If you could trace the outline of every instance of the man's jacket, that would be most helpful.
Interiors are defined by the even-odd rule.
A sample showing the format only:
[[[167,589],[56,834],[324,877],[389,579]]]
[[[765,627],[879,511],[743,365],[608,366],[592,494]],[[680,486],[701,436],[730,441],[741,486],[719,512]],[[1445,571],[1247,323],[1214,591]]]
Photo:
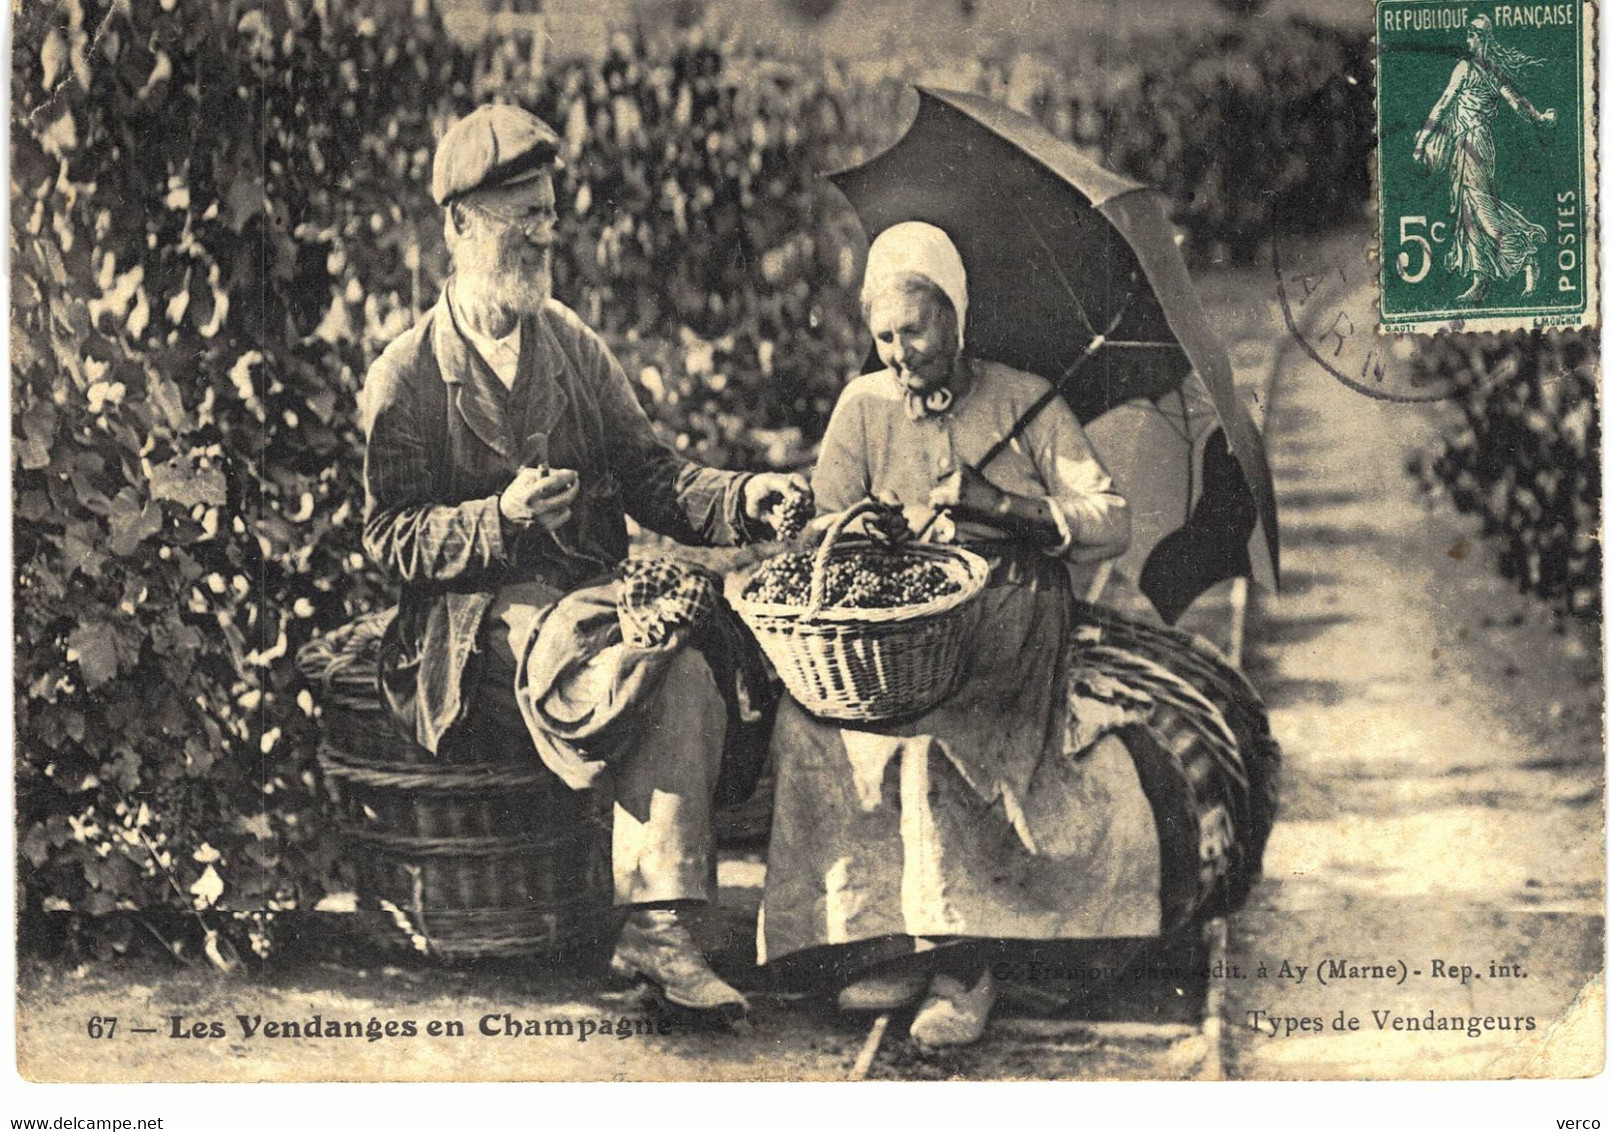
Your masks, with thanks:
[[[657,440],[623,370],[600,337],[558,301],[522,321],[520,362],[513,388],[506,388],[456,324],[448,292],[417,324],[390,345],[367,373],[362,406],[366,431],[364,545],[371,557],[402,583],[399,610],[381,653],[381,686],[392,709],[413,726],[417,742],[434,752],[462,714],[482,621],[497,590],[510,583],[542,581],[561,594],[611,572],[627,554],[626,513],[643,526],[684,543],[731,546],[742,539],[742,474],[717,471],[680,459]],[[522,465],[542,462],[579,472],[580,491],[569,521],[556,532],[510,526],[500,518],[499,496]]]

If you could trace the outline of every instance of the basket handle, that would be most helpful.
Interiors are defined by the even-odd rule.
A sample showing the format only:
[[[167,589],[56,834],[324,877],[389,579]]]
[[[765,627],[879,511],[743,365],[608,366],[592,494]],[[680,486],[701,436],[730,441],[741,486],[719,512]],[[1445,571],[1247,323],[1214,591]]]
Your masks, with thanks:
[[[866,498],[842,512],[828,528],[814,556],[811,577],[810,596],[806,614],[811,617],[820,612],[826,597],[826,569],[835,545],[849,524],[864,515],[883,509],[884,505],[871,498]]]

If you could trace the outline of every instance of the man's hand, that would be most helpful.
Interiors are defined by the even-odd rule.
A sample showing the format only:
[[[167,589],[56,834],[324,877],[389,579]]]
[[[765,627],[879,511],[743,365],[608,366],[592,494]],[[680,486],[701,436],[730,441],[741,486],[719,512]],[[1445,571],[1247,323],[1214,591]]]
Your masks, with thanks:
[[[776,530],[774,519],[777,509],[786,504],[804,503],[808,514],[813,505],[810,485],[804,476],[796,473],[760,473],[751,477],[743,486],[743,508],[746,518],[752,521],[764,523]]]
[[[552,533],[571,518],[571,509],[579,490],[579,478],[576,471],[568,469],[551,469],[544,467],[523,467],[499,497],[499,512],[506,521],[519,526],[539,525]]]

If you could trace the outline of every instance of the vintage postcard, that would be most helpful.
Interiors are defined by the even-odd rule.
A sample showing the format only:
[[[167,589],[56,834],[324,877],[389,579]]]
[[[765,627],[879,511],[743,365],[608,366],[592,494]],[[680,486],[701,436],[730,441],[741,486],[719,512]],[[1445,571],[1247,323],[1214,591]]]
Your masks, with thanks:
[[[1596,4],[1251,0],[1038,4],[991,0],[70,0],[12,4],[10,319],[17,1075],[30,1082],[1577,1080],[1604,1068],[1605,882]]]

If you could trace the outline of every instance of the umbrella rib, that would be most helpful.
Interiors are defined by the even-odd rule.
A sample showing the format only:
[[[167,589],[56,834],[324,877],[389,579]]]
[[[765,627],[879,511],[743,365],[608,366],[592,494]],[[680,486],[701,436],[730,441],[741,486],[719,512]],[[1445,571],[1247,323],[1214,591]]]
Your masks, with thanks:
[[[1175,436],[1189,444],[1194,443],[1191,432],[1189,417],[1183,414],[1179,421],[1159,403],[1147,402],[1137,404],[1138,409],[1145,412],[1149,412],[1156,416]]]
[[[1058,279],[1068,296],[1072,301],[1087,330],[1094,338],[1098,333],[1089,315],[1052,249],[1022,206],[1015,201],[1014,207],[1031,236],[1045,253]]]
[[[1186,494],[1184,512],[1189,522],[1193,507],[1193,498],[1195,487],[1195,445],[1191,436],[1189,414],[1183,382],[1182,386],[1175,389],[1180,403],[1182,425],[1181,434],[1186,443],[1187,450],[1186,469]]]
[[[1165,424],[1172,431],[1189,445],[1193,443],[1190,412],[1182,386],[1173,390],[1181,404],[1180,414],[1178,420],[1160,403],[1153,403],[1151,408]]]
[[[1129,301],[1127,296],[1125,304],[1115,315],[1106,333],[1096,333],[1081,356],[1070,365],[1056,382],[1021,415],[1007,434],[990,447],[975,468],[980,471],[991,462],[1036,419],[1042,410],[1064,392],[1068,382],[1107,343],[1106,334],[1116,329],[1128,309]]]

